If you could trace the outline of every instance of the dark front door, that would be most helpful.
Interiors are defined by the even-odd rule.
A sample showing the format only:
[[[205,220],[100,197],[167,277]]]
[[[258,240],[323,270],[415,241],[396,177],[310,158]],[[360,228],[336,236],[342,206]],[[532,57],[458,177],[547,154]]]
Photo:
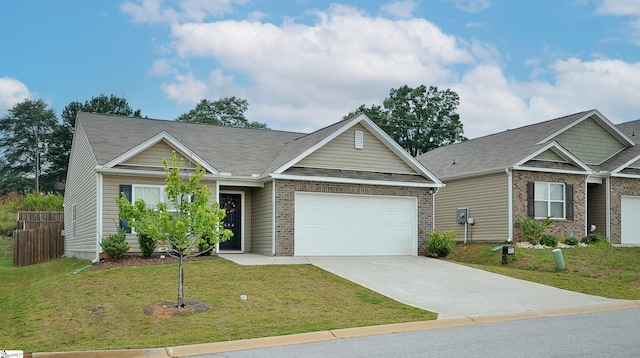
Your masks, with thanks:
[[[242,229],[241,220],[241,194],[232,194],[220,193],[220,207],[226,210],[226,216],[224,220],[224,228],[233,231],[233,236],[228,240],[219,244],[219,250],[224,251],[238,251],[242,249],[241,243],[242,236],[241,227]]]

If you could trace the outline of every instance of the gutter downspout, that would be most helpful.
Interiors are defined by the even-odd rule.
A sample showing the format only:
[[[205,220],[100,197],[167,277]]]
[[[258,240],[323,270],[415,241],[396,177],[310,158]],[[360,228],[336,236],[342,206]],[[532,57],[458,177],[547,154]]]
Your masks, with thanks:
[[[508,183],[508,235],[507,242],[513,242],[513,182],[512,173],[509,168],[504,168],[507,175]]]
[[[96,201],[97,206],[96,215],[96,251],[95,249],[96,257],[92,261],[93,265],[94,264],[100,261],[101,244],[102,238],[103,227],[102,226],[103,204],[102,192],[103,190],[103,177],[102,173],[97,173]]]
[[[608,241],[611,242],[611,184],[610,180],[611,176],[609,174],[605,179],[606,186],[605,190],[606,224],[606,232],[605,234]]]
[[[435,206],[436,196],[441,188],[435,188],[435,189],[432,194],[432,228],[431,226],[432,232],[436,225],[436,213]]]

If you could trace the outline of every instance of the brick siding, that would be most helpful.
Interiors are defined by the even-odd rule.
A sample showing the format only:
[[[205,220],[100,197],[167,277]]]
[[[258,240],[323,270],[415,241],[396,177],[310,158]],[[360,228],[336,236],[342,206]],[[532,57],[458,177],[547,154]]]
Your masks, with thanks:
[[[585,181],[587,176],[581,175],[574,175],[558,173],[552,173],[521,171],[513,171],[513,222],[523,218],[527,217],[527,182],[534,181],[572,184],[574,191],[573,195],[574,201],[574,220],[554,220],[553,224],[544,233],[556,236],[560,241],[569,236],[572,231],[579,240],[586,234],[585,222],[587,213],[585,201],[586,197],[585,190],[586,186]],[[514,240],[521,241],[526,241],[522,236],[522,230],[518,227],[514,227]]]

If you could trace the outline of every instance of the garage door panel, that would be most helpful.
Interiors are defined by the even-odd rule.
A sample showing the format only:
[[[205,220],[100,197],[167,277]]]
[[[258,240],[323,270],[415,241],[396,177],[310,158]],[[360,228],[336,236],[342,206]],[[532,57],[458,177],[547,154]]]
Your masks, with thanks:
[[[415,255],[417,251],[417,199],[413,197],[395,197],[304,193],[298,192],[295,196],[295,256],[336,255]]]
[[[621,243],[625,244],[640,245],[640,197],[632,197],[622,197],[621,202]]]

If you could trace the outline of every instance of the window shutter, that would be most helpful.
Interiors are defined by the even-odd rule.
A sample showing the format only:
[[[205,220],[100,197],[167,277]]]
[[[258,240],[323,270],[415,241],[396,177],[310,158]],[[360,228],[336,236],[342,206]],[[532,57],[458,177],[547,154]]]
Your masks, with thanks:
[[[125,197],[131,202],[132,200],[132,185],[120,185],[119,188],[119,193],[124,193]],[[121,228],[127,233],[131,233],[131,229],[128,225],[126,220],[120,219],[120,228]]]
[[[535,194],[534,190],[535,186],[535,182],[531,181],[527,182],[527,214],[529,217],[534,218],[535,216]]]
[[[566,219],[571,220],[575,219],[574,218],[574,206],[573,189],[573,185],[571,184],[566,184],[565,182],[565,188],[566,206],[565,211],[566,209]]]

